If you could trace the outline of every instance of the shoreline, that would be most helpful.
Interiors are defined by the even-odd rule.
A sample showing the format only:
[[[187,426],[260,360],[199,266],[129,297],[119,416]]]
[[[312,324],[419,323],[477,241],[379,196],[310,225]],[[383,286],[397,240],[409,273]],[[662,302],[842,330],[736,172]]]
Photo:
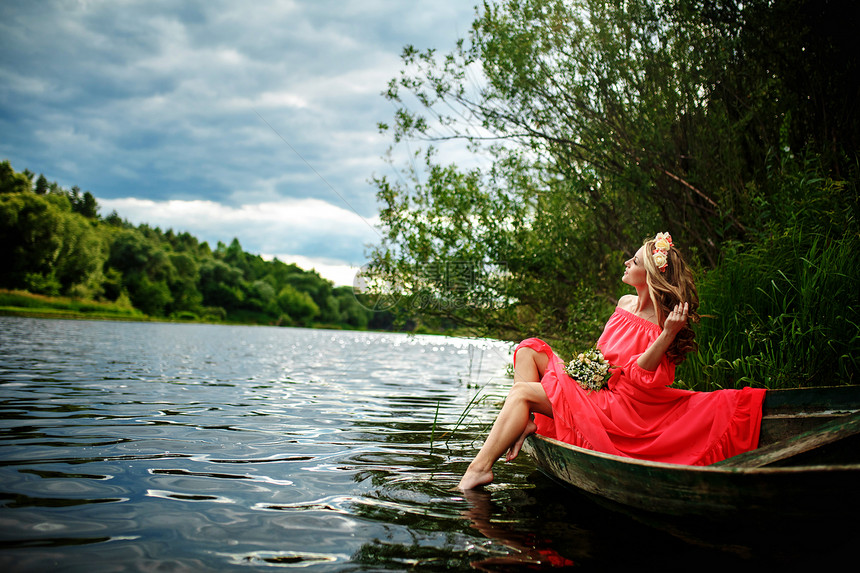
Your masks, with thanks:
[[[329,330],[363,332],[395,332],[405,334],[428,335],[463,338],[473,338],[458,332],[439,332],[427,330],[415,331],[398,331],[370,329],[348,328],[338,325],[315,324],[307,326],[266,324],[252,322],[230,321],[210,321],[202,319],[194,320],[188,319],[161,317],[154,317],[142,314],[116,314],[82,311],[71,309],[57,309],[49,307],[28,307],[0,306],[0,317],[8,316],[27,318],[67,320],[84,320],[126,322],[139,322],[185,324],[200,324],[230,326],[252,326],[286,328],[298,328],[320,330]]]

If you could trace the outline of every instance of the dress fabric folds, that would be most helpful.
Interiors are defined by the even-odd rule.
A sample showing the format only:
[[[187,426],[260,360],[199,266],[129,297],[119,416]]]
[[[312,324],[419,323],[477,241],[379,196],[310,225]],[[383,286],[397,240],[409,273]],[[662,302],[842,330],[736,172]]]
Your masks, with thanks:
[[[646,371],[637,364],[637,360],[660,334],[661,327],[618,307],[608,321],[597,345],[614,369],[606,387],[599,391],[587,391],[565,373],[565,364],[543,340],[532,338],[522,341],[514,352],[525,346],[548,355],[549,361],[541,382],[553,407],[553,418],[535,413],[537,433],[582,447],[611,454],[646,460],[689,465],[706,465],[757,448],[765,390],[748,388],[698,392],[667,387],[674,381],[675,365],[664,356],[656,371]]]

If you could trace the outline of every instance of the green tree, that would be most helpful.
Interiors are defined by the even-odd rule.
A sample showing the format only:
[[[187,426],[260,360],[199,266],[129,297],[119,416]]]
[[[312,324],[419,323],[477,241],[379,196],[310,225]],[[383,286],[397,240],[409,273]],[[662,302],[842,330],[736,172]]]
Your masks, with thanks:
[[[47,179],[44,175],[40,174],[36,182],[34,190],[36,194],[43,195],[47,194],[49,190],[49,183]]]
[[[0,194],[11,193],[24,193],[32,190],[32,183],[30,179],[22,173],[16,173],[7,159],[0,163]]]
[[[164,316],[173,299],[167,282],[163,280],[155,281],[151,279],[145,273],[132,273],[125,276],[125,283],[134,307],[149,315],[156,316]]]
[[[0,196],[0,265],[3,269],[3,286],[11,288],[21,288],[44,294],[68,293],[77,285],[84,288],[84,292],[94,292],[100,279],[101,266],[107,256],[101,238],[88,222],[78,215],[70,212],[68,201],[63,196],[42,196],[29,191],[22,193],[7,193]]]
[[[97,201],[90,191],[84,192],[79,201],[75,204],[73,204],[73,210],[87,218],[94,219],[98,217],[98,205]]]
[[[847,172],[857,164],[857,51],[848,45],[855,36],[843,19],[828,29],[821,13],[837,14],[842,3],[807,0],[704,3],[681,0],[506,0],[482,5],[468,39],[448,55],[407,47],[403,53],[404,71],[390,83],[385,96],[397,105],[393,125],[379,125],[398,143],[407,140],[424,142],[397,178],[376,178],[384,238],[373,254],[372,280],[383,288],[393,285],[406,295],[397,309],[408,315],[442,315],[491,335],[515,338],[530,334],[563,339],[569,344],[590,343],[618,293],[624,255],[657,230],[669,230],[688,255],[703,269],[716,266],[725,241],[754,240],[767,228],[759,209],[763,203],[775,204],[784,187],[775,184],[773,153],[802,147],[825,158],[820,169]],[[460,140],[473,152],[479,168],[442,163],[436,147]],[[836,89],[829,99],[813,92],[823,85]],[[822,109],[842,119],[818,122]]]
[[[337,320],[337,308],[332,306],[331,294],[332,292],[332,282],[324,279],[315,271],[304,271],[299,269],[295,272],[289,273],[281,277],[284,284],[290,285],[298,291],[304,292],[310,295],[315,305],[318,307],[321,320],[325,322],[333,321]]]
[[[252,310],[272,315],[271,318],[276,319],[281,313],[276,301],[276,292],[274,286],[269,282],[265,280],[256,280],[246,286],[247,295],[244,306]]]
[[[10,288],[32,289],[35,293],[56,294],[59,290],[59,285],[53,276],[53,265],[62,244],[61,239],[57,231],[63,227],[64,212],[47,198],[26,193],[4,193],[0,198],[0,265],[4,269],[2,275],[3,286]]]
[[[125,229],[118,232],[111,243],[107,265],[120,271],[123,277],[123,284],[134,306],[147,314],[162,316],[166,314],[173,299],[169,285],[176,280],[176,273],[169,256],[154,239],[156,236],[148,230]]]
[[[248,257],[240,245],[238,238],[234,238],[228,247],[219,242],[215,252],[215,256],[221,259],[227,264],[240,270],[244,277],[250,278],[250,267]]]
[[[61,244],[53,266],[53,271],[64,292],[87,298],[93,298],[101,293],[102,269],[107,259],[107,249],[103,238],[87,219],[77,214],[69,213],[63,217],[63,226],[60,232]]]
[[[319,308],[308,293],[300,291],[287,283],[278,294],[277,301],[278,305],[289,317],[294,322],[305,326],[309,325],[314,318],[319,315]]]
[[[104,222],[109,225],[113,227],[128,227],[132,226],[122,219],[114,209],[104,218]]]
[[[333,289],[333,297],[338,310],[339,315],[337,321],[359,329],[367,328],[373,313],[367,308],[359,303],[356,297],[352,287],[341,286]]]
[[[207,259],[200,264],[200,274],[199,289],[203,297],[204,306],[215,307],[220,307],[226,310],[238,308],[244,300],[244,294],[241,287],[242,277],[242,271],[218,259]]]
[[[202,311],[203,297],[198,288],[198,284],[200,276],[198,263],[192,255],[186,252],[173,253],[168,254],[171,267],[175,270],[168,284],[172,298],[168,313],[173,314],[188,312],[199,315]]]

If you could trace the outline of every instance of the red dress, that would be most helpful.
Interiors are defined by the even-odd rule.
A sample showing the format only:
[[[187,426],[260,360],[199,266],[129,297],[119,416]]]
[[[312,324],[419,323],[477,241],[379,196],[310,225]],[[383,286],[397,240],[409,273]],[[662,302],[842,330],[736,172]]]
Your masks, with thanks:
[[[533,337],[524,341],[516,348],[528,347],[548,355],[549,362],[541,382],[553,407],[553,418],[536,413],[537,433],[592,450],[639,459],[689,465],[706,465],[757,448],[765,390],[749,388],[720,390],[711,392],[696,392],[667,387],[674,381],[675,365],[664,356],[656,371],[646,371],[637,364],[638,358],[660,334],[661,327],[618,307],[609,320],[597,344],[604,356],[616,369],[603,390],[589,392],[568,376],[564,369],[565,364],[544,341]]]

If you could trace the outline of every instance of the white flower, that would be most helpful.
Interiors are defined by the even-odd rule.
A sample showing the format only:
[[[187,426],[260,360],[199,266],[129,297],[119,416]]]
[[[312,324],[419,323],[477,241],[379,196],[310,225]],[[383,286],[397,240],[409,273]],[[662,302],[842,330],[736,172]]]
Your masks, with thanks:
[[[653,259],[655,264],[658,268],[662,268],[667,262],[667,254],[663,251],[655,250],[653,254]]]
[[[661,250],[668,251],[671,246],[673,246],[672,238],[668,232],[659,233],[655,236],[654,243],[654,248]]]
[[[611,375],[609,371],[611,364],[605,359],[600,351],[596,349],[591,349],[587,351],[579,354],[565,367],[567,374],[588,391],[596,391],[602,389]]]

